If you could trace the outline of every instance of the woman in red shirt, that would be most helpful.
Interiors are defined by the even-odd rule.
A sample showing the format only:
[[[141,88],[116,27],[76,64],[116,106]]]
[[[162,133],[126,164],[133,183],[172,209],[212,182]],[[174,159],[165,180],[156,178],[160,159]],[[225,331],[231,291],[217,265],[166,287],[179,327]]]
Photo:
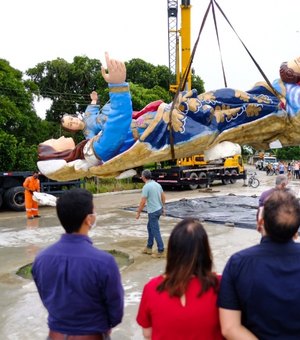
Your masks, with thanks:
[[[220,279],[212,270],[212,256],[207,234],[202,225],[196,219],[188,218],[178,223],[173,230],[169,239],[165,274],[154,278],[145,285],[137,317],[137,322],[143,329],[143,334],[146,339],[161,340],[216,340],[223,339],[220,328],[218,310],[216,302]]]

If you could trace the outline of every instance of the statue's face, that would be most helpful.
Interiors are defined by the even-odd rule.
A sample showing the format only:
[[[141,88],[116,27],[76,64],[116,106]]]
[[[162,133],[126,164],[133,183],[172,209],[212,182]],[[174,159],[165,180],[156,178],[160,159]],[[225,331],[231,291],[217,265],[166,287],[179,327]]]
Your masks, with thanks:
[[[78,131],[83,129],[84,125],[82,121],[77,117],[69,115],[66,115],[63,117],[62,124],[63,127],[73,131]]]
[[[75,148],[75,144],[73,139],[70,137],[67,138],[63,136],[57,139],[50,139],[42,143],[51,146],[54,150],[59,151],[61,151],[73,149]]]

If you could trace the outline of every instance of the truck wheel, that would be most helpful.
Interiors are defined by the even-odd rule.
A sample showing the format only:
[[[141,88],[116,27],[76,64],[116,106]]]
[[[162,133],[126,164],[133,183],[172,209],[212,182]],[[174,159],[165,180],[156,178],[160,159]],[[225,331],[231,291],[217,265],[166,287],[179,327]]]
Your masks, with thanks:
[[[7,190],[4,195],[4,201],[8,208],[9,208],[15,211],[24,211],[25,207],[25,201],[24,192],[24,188],[20,186],[16,187],[13,187]]]
[[[202,179],[206,179],[207,175],[205,172],[200,172],[199,174],[199,178]],[[207,187],[207,183],[202,183],[200,184],[199,185],[200,188],[205,188]]]
[[[237,180],[236,180],[235,176],[237,176],[237,171],[236,170],[232,170],[231,172],[231,176],[233,176],[232,180],[231,178],[230,181],[232,184],[236,183]]]
[[[227,185],[231,183],[231,180],[229,179],[222,179],[222,183],[225,185]],[[224,173],[224,175],[230,175],[230,173],[227,169]]]
[[[189,189],[194,190],[196,190],[197,189],[199,185],[196,183],[194,184],[190,184],[188,185]],[[197,181],[198,177],[197,174],[193,172],[192,172],[189,177],[189,179],[196,179]]]

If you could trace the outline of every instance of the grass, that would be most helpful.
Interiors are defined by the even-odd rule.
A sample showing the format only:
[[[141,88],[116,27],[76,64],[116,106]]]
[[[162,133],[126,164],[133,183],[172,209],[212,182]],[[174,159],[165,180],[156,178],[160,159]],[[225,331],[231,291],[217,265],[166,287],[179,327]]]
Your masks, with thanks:
[[[117,263],[120,269],[124,267],[126,267],[132,263],[133,261],[129,256],[129,255],[123,252],[114,249],[112,250],[105,250],[109,253],[114,256]],[[19,270],[15,273],[19,276],[25,279],[33,280],[31,279],[33,279],[31,271],[32,269],[32,263],[28,263],[30,264],[25,265],[18,269]]]
[[[26,279],[32,279],[31,268],[32,270],[32,263],[29,264],[24,266],[20,268],[19,269],[16,273],[17,275],[22,277]]]
[[[133,183],[131,179],[132,178],[118,180],[114,178],[109,178],[105,179],[101,178],[93,178],[91,179],[87,179],[85,183],[85,188],[89,191],[94,194],[101,193],[109,192],[122,191],[127,190],[140,189],[143,187],[143,183]]]

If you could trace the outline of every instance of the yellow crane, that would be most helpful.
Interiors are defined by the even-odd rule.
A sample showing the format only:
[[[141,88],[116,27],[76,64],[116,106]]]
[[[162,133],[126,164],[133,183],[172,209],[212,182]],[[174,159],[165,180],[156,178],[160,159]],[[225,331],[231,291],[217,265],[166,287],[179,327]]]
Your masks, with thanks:
[[[170,85],[170,92],[176,92],[187,67],[190,59],[191,53],[191,7],[190,0],[181,0],[180,10],[181,22],[181,26],[182,27],[178,28],[178,0],[167,0],[168,4],[168,37],[169,59],[169,68],[171,72],[175,75],[175,84]],[[191,70],[189,72],[185,86],[185,90],[190,90],[192,86],[191,85]]]

